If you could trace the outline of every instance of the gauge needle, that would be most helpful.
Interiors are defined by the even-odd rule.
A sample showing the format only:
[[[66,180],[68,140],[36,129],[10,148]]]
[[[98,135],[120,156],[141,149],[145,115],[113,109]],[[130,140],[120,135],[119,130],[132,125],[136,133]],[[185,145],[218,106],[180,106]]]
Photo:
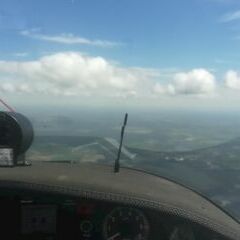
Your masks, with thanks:
[[[120,237],[120,233],[117,233],[107,239],[108,240],[113,240],[118,237]]]

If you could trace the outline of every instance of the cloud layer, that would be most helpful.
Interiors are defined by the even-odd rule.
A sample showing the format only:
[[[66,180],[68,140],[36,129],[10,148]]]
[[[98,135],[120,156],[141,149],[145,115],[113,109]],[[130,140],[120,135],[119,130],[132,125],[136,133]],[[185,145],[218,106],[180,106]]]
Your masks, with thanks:
[[[138,94],[144,94],[147,89],[150,89],[149,80],[153,79],[156,74],[154,70],[137,68],[123,68],[110,63],[110,62],[101,57],[92,57],[73,52],[66,52],[46,56],[34,61],[18,62],[8,61],[0,61],[0,90],[7,92],[12,92],[16,91],[25,93],[27,92],[47,94],[49,93],[57,95],[81,96],[86,95],[93,96],[134,96]]]
[[[239,20],[240,18],[240,11],[236,11],[234,12],[225,14],[220,20],[223,22],[231,22],[237,20]]]
[[[166,70],[161,70],[142,68],[127,68],[113,63],[101,57],[95,57],[82,54],[78,52],[62,52],[45,56],[33,61],[0,61],[0,92],[6,93],[31,94],[43,96],[44,95],[86,97],[91,97],[92,99],[107,98],[130,98],[155,99],[162,96],[172,98],[176,96],[212,96],[217,92],[220,85],[216,80],[214,75],[206,69],[195,69],[184,72],[177,72],[170,69],[167,74]],[[240,90],[240,75],[234,71],[230,71],[226,73],[224,84],[220,84],[222,88],[229,89]]]
[[[41,34],[36,30],[24,30],[20,32],[21,35],[39,40],[45,41],[58,43],[65,44],[75,44],[88,45],[100,47],[114,47],[120,45],[120,43],[104,40],[92,40],[85,38],[73,35],[74,34],[69,34],[63,33],[59,35],[47,35]]]

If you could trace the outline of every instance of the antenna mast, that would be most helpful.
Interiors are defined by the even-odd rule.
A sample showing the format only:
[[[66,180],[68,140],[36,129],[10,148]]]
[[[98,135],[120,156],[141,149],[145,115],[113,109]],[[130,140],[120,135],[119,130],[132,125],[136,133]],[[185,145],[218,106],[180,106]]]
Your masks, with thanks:
[[[123,125],[121,129],[120,143],[118,151],[117,157],[115,161],[114,172],[117,173],[119,172],[120,166],[120,159],[122,147],[123,139],[126,125],[127,125],[128,116],[128,112],[127,114],[126,112]]]

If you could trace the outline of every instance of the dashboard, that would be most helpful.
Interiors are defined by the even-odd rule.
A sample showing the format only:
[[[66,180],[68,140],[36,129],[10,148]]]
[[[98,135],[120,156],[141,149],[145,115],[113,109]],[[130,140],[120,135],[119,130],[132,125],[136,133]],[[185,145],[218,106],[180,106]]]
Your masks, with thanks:
[[[113,203],[109,202],[86,199],[70,198],[66,196],[37,193],[16,192],[12,191],[6,192],[1,191],[0,204],[0,218],[1,234],[8,237],[4,239],[32,239],[53,240],[58,239],[62,240],[69,239],[76,239],[91,240],[95,239],[110,240],[149,240],[153,239],[166,240],[222,240],[227,239],[220,235],[180,217],[179,217],[145,208],[137,208],[130,205]]]
[[[94,164],[40,163],[35,163],[28,167],[21,166],[9,168],[0,168],[0,234],[1,239],[38,240],[76,240],[165,240],[240,240],[240,227],[239,222],[205,198],[192,190],[169,180],[137,170],[124,168],[118,173],[114,173],[111,166]]]

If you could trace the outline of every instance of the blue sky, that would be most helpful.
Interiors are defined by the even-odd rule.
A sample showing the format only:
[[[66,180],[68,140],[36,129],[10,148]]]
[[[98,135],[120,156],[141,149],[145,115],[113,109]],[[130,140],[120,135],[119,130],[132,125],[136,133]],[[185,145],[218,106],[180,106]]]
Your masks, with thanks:
[[[240,9],[240,1],[188,0],[179,1],[167,0],[163,1],[153,0],[126,0],[116,1],[112,0],[98,1],[65,0],[51,1],[44,0],[40,1],[12,1],[7,0],[0,3],[1,55],[7,57],[12,52],[30,52],[30,57],[43,52],[65,50],[76,50],[100,55],[120,62],[125,65],[133,65],[145,67],[168,67],[191,68],[200,67],[213,68],[227,68],[230,64],[237,67],[239,59],[240,40],[233,39],[240,35],[240,21],[235,21],[224,23],[220,21],[221,17],[226,14]],[[102,39],[122,43],[119,47],[107,49],[77,45],[64,45],[53,43],[36,41],[21,36],[18,32],[28,29],[38,29],[42,34],[51,35],[58,35],[64,33],[69,33],[89,39]]]
[[[126,74],[139,78],[144,73],[131,69],[138,68],[146,74],[148,78],[155,79],[154,88],[158,93],[169,92],[173,95],[177,93],[196,93],[196,81],[200,81],[199,76],[207,76],[201,70],[213,75],[205,78],[208,82],[223,83],[228,77],[228,87],[240,89],[239,65],[240,59],[240,2],[236,0],[167,0],[163,1],[155,0],[106,0],[102,1],[64,0],[51,1],[43,0],[39,1],[25,0],[1,0],[0,5],[0,60],[6,62],[0,68],[0,83],[5,84],[2,88],[3,92],[9,90],[8,94],[15,91],[6,82],[16,83],[16,78],[21,78],[22,82],[27,90],[25,79],[30,75],[24,69],[26,65],[21,65],[22,70],[16,69],[11,71],[11,67],[7,67],[15,62],[28,64],[32,61],[40,61],[43,65],[41,58],[52,56],[59,53],[66,53],[66,55],[55,55],[54,61],[58,62],[59,58],[68,59],[76,59],[86,61],[93,61],[98,56],[108,63],[107,72],[111,71],[119,73],[109,77],[109,82],[117,81]],[[171,86],[171,81],[189,84],[192,86],[186,89],[182,86]],[[137,90],[128,88],[132,95],[136,95]],[[61,73],[67,82],[66,73]],[[123,89],[122,85],[118,81],[117,86]],[[204,92],[205,86],[202,86],[200,93]],[[69,52],[79,54],[78,56],[69,54]],[[53,85],[53,80],[49,78],[49,82]],[[53,67],[51,62],[46,62],[51,65],[48,69]],[[159,86],[163,81],[165,86]],[[85,54],[90,60],[84,58]],[[34,82],[40,81],[38,77]],[[130,74],[127,68],[131,68]],[[170,85],[166,82],[170,80]],[[184,88],[180,92],[179,88]]]

